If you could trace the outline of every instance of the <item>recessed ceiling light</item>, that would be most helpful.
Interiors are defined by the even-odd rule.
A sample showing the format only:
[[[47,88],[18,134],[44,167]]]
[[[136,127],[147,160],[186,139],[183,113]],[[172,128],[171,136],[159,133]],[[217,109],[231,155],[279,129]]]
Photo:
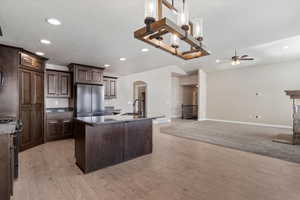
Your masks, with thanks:
[[[41,39],[40,42],[44,44],[51,44],[51,41],[45,39]]]
[[[140,51],[144,52],[148,52],[150,50],[148,48],[144,48]]]
[[[105,63],[104,67],[110,67],[112,65],[106,64]]]
[[[282,48],[287,49],[289,48],[289,46],[285,46]]]
[[[220,63],[220,60],[218,59],[217,58],[216,63]]]
[[[36,55],[42,56],[46,55],[42,52],[36,52]]]
[[[48,23],[52,25],[57,26],[61,25],[61,23],[58,19],[52,18],[48,18],[46,19],[47,23]]]
[[[126,61],[126,58],[122,57],[124,58],[120,58],[120,61]]]

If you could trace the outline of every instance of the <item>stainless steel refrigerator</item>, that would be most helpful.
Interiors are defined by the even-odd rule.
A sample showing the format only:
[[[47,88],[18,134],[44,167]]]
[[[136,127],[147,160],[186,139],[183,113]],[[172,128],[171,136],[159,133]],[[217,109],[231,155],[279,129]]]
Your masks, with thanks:
[[[98,85],[77,84],[76,86],[75,103],[75,113],[77,117],[96,116],[100,116],[105,115],[104,104],[104,86]]]

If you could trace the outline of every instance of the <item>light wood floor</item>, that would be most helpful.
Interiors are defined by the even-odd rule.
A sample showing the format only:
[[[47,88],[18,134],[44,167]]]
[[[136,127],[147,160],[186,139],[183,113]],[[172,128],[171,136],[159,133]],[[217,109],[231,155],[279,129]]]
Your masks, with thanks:
[[[199,142],[171,136],[159,133],[158,126],[155,126],[154,153],[150,155],[85,175],[75,166],[73,140],[67,140],[49,143],[21,153],[20,158],[20,177],[16,183],[14,200],[137,200],[235,200],[300,200],[300,165],[279,160]]]

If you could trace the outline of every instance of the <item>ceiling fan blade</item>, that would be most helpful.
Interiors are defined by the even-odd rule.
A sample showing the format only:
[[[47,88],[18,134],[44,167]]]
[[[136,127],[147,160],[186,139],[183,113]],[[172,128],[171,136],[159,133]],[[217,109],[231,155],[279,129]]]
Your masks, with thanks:
[[[248,61],[252,60],[256,60],[253,58],[241,58],[240,60]]]
[[[240,57],[242,58],[250,57],[247,55],[243,55],[243,56]]]

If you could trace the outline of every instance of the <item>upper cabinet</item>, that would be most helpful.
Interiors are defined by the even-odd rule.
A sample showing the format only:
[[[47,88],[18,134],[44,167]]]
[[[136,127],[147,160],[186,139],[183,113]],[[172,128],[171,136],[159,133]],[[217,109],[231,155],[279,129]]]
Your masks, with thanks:
[[[103,82],[105,83],[103,84],[105,88],[105,99],[112,99],[117,98],[117,79],[116,77],[112,77],[104,76]]]
[[[55,97],[70,98],[71,96],[71,74],[66,72],[55,71],[47,70],[46,75],[47,87],[46,91],[47,97]]]
[[[41,59],[32,55],[32,54],[22,52],[20,55],[21,56],[20,61],[21,67],[29,70],[33,70],[37,71],[44,72],[44,60]]]
[[[73,63],[69,65],[69,67],[74,74],[74,83],[93,84],[101,85],[104,84],[103,81],[103,74],[104,68],[95,67],[93,66],[88,66],[79,64],[75,64]]]

